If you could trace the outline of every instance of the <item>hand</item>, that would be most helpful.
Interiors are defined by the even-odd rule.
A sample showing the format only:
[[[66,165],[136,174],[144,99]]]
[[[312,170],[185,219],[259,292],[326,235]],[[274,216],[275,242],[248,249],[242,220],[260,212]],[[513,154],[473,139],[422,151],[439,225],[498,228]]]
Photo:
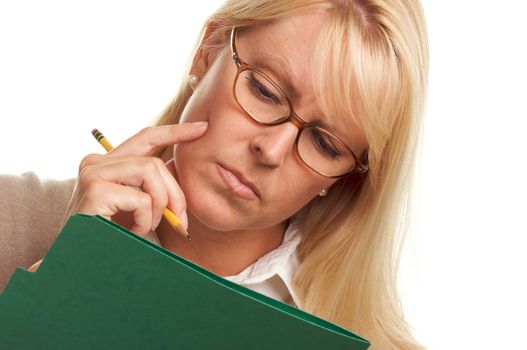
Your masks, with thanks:
[[[161,219],[163,210],[168,207],[181,219],[183,225],[186,229],[188,224],[185,197],[174,177],[169,171],[162,160],[152,155],[164,147],[197,139],[205,133],[208,124],[204,122],[180,124],[146,128],[124,142],[106,155],[96,154],[87,155],[81,162],[76,187],[68,210],[70,214],[74,212],[101,216],[114,221],[138,234],[143,235],[156,228]]]
[[[32,272],[36,272],[43,260],[39,260],[28,268],[27,271]]]

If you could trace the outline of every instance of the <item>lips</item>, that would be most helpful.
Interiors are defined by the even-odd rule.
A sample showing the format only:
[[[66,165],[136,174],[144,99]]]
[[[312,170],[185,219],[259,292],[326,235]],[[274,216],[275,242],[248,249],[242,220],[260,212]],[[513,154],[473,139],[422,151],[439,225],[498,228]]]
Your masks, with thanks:
[[[253,199],[260,198],[260,194],[258,190],[254,184],[244,178],[244,176],[240,172],[235,169],[230,168],[222,164],[218,164],[217,168],[221,176],[229,189],[236,194],[241,197],[247,199]]]

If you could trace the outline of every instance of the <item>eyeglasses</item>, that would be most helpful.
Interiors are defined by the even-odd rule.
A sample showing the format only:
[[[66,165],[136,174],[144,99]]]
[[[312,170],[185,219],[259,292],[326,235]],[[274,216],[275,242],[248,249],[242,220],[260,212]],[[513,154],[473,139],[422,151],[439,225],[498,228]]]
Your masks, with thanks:
[[[345,143],[332,133],[311,123],[305,121],[296,114],[289,99],[280,87],[265,74],[247,63],[240,58],[236,49],[236,38],[237,28],[235,27],[231,30],[230,42],[232,57],[237,67],[237,72],[234,80],[233,91],[235,99],[243,111],[254,121],[265,126],[276,126],[291,121],[299,130],[296,137],[294,149],[298,157],[306,166],[319,175],[330,178],[340,178],[353,172],[364,173],[368,172],[368,166],[362,163]],[[364,157],[368,154],[366,150]]]

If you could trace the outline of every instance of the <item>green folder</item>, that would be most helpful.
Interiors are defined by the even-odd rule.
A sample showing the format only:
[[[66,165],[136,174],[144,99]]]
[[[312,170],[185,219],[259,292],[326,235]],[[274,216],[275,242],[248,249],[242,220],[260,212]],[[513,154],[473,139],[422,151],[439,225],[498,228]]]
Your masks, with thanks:
[[[31,273],[20,267],[16,270],[0,298],[0,349],[193,349],[318,349],[367,349],[370,345],[368,341],[342,328],[312,315],[228,281],[154,244],[101,217],[78,214],[72,216],[60,234],[37,272]]]

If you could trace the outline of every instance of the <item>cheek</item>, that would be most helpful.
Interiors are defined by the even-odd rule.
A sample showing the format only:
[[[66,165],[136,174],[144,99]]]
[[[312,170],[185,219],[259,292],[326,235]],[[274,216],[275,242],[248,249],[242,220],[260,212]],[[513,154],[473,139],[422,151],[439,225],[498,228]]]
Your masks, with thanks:
[[[180,123],[188,123],[200,121],[209,121],[211,115],[206,111],[209,109],[205,101],[201,96],[197,94],[193,94],[186,105],[181,115]]]
[[[199,83],[186,105],[180,118],[181,122],[209,121],[212,114],[216,114],[217,111],[221,112],[226,110],[235,103],[232,93],[232,88],[231,84],[232,78],[225,70],[219,62],[215,62]]]
[[[335,181],[331,179],[322,178],[315,174],[311,174],[303,165],[304,164],[290,164],[289,169],[293,169],[290,173],[286,174],[281,178],[280,183],[276,188],[274,196],[275,205],[282,210],[287,210],[292,215],[303,207],[319,194],[322,189],[330,187]]]
[[[300,185],[298,189],[293,189],[292,193],[290,195],[294,196],[295,207],[296,207],[298,211],[300,208],[304,206],[314,198],[320,191],[319,187],[315,187],[310,185],[311,184],[307,184],[307,185],[300,187]],[[292,186],[287,186],[290,187]]]

